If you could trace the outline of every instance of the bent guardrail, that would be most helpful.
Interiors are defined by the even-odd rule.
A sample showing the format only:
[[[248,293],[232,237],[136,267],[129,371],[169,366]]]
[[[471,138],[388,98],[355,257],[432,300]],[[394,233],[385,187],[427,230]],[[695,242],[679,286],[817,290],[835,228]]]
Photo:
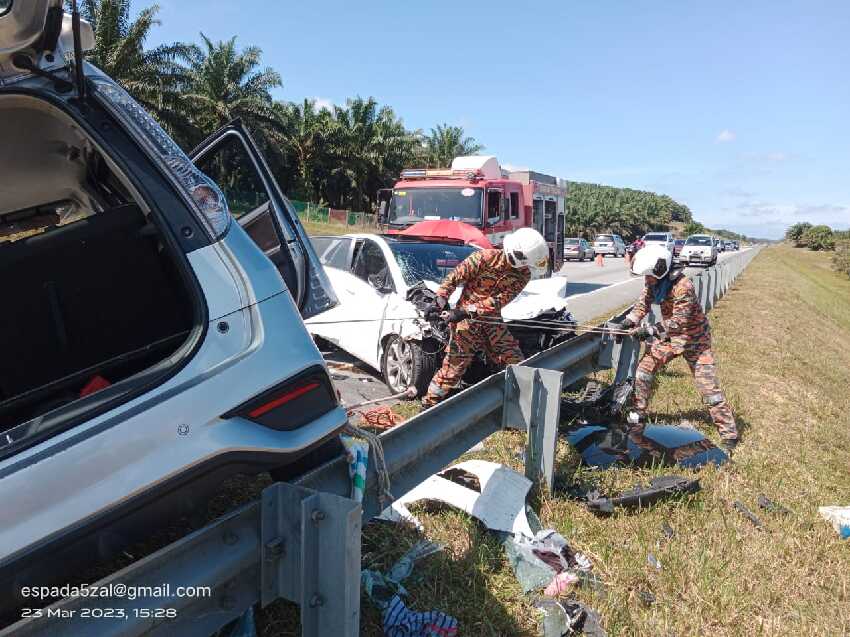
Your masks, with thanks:
[[[92,634],[127,637],[141,635],[210,635],[259,602],[264,606],[282,597],[301,606],[302,635],[352,637],[359,635],[360,525],[382,511],[374,466],[369,466],[363,506],[349,499],[350,484],[346,459],[339,458],[302,477],[296,484],[278,483],[265,489],[261,501],[254,501],[94,584],[103,590],[148,591],[166,583],[175,594],[182,587],[209,587],[211,595],[199,597],[175,596],[153,600],[143,595],[103,598],[80,597],[63,599],[0,631],[0,636],[50,637]],[[630,337],[617,342],[612,337],[587,332],[488,378],[383,434],[381,440],[394,496],[399,497],[453,461],[477,443],[505,427],[527,430],[526,475],[551,487],[561,391],[593,371],[615,368],[617,382],[633,376],[641,345]],[[760,250],[748,249],[691,276],[703,307],[709,311]]]

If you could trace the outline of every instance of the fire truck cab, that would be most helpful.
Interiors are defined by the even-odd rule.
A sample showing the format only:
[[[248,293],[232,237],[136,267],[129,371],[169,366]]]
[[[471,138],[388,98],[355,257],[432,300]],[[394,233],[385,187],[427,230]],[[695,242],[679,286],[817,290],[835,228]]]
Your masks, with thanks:
[[[394,188],[379,192],[380,214],[390,233],[398,232],[416,223],[427,220],[454,220],[464,222],[481,229],[494,246],[501,246],[504,236],[521,227],[533,227],[543,235],[550,247],[550,263],[556,272],[563,264],[564,227],[567,189],[557,178],[528,170],[511,172],[503,170],[494,156],[467,156],[455,158],[450,169],[404,169]]]

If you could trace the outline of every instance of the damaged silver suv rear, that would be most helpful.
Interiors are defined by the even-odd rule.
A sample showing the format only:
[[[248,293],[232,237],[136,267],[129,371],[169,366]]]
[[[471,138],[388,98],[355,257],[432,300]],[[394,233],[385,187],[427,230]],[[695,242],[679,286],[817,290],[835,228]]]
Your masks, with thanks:
[[[59,582],[80,564],[110,557],[159,522],[205,508],[205,498],[226,476],[286,467],[332,438],[346,423],[322,359],[301,320],[334,306],[335,298],[294,211],[278,187],[248,132],[236,121],[206,141],[191,160],[123,89],[80,57],[93,43],[92,27],[63,12],[61,0],[0,0],[0,251],[4,297],[0,329],[0,616],[20,605],[20,587]],[[250,193],[251,208],[232,211],[216,180],[224,177]]]

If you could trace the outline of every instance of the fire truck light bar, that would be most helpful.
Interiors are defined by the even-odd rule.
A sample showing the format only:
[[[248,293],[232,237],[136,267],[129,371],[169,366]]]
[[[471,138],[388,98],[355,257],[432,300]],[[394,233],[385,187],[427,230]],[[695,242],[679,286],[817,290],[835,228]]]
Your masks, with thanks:
[[[480,170],[462,170],[440,169],[404,169],[401,173],[401,178],[403,179],[452,178],[459,178],[480,177],[482,174]]]

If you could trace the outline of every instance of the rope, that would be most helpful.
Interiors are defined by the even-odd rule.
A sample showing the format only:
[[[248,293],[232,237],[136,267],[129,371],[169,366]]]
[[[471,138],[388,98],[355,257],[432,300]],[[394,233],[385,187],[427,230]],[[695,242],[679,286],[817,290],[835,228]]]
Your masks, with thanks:
[[[386,464],[383,447],[379,435],[360,428],[348,422],[344,429],[346,434],[365,440],[369,446],[370,454],[375,460],[374,464],[376,473],[378,477],[378,499],[382,510],[395,499],[390,490],[391,486],[390,477]]]

